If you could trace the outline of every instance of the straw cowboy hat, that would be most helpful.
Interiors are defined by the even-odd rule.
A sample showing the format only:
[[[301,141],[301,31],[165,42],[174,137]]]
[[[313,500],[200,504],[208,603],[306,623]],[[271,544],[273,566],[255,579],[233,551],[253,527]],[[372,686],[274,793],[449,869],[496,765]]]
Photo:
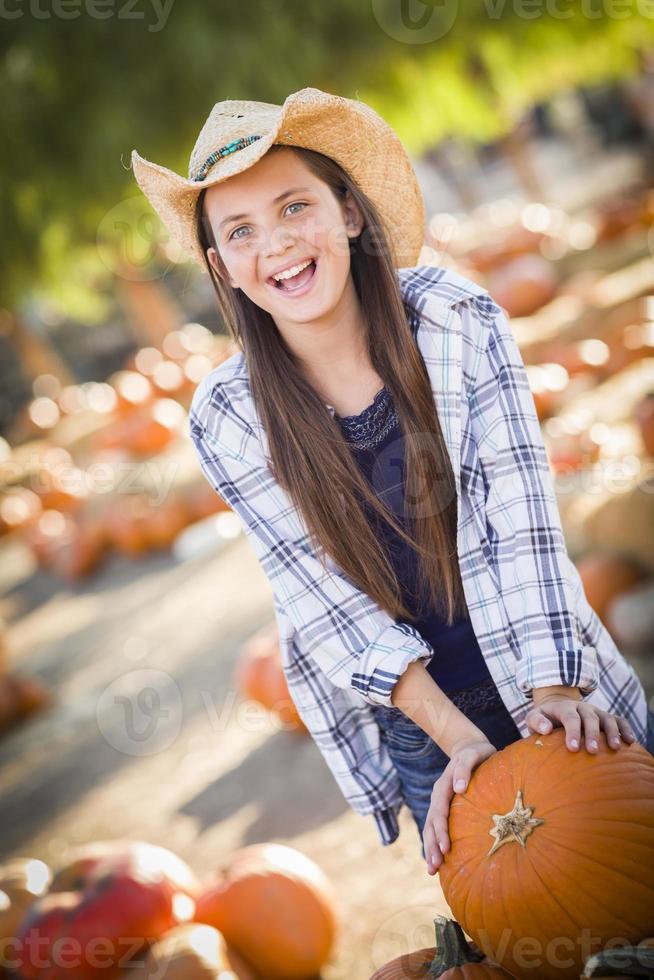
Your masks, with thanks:
[[[424,203],[416,176],[403,145],[395,132],[373,109],[363,102],[334,95],[309,87],[289,95],[281,106],[257,101],[226,100],[215,104],[201,130],[190,157],[188,179],[158,164],[145,160],[134,148],[131,158],[135,179],[173,238],[205,270],[203,252],[195,232],[194,209],[201,190],[248,169],[275,143],[312,149],[332,158],[346,170],[377,207],[390,243],[395,267],[416,265],[424,239]]]

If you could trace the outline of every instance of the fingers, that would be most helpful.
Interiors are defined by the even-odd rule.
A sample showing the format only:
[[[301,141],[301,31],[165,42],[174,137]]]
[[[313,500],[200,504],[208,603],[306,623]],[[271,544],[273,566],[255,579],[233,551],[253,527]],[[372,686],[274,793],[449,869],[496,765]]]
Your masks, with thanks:
[[[442,863],[443,855],[449,850],[450,844],[448,830],[449,809],[452,795],[451,778],[447,778],[444,772],[434,785],[431,802],[423,833],[423,842],[429,874],[435,874]]]
[[[535,708],[530,710],[526,719],[528,727],[533,733],[546,733],[550,731],[552,727],[552,724],[549,718],[539,708]]]
[[[581,740],[581,718],[577,709],[580,703],[565,699],[553,704],[549,704],[545,707],[535,707],[529,712],[527,722],[529,728],[536,733],[545,733],[551,731],[554,720],[564,727],[566,735],[566,744],[569,749],[574,751],[578,750]]]
[[[587,704],[578,704],[578,712],[583,721],[583,728],[585,748],[592,753],[597,753],[599,749],[600,718],[594,706]]]
[[[602,722],[608,744],[613,750],[618,750],[621,744],[620,730],[617,717],[605,712],[602,718]]]
[[[616,751],[621,745],[623,740],[629,744],[637,739],[626,719],[602,710],[589,703],[583,702],[559,702],[555,704],[549,704],[541,708],[536,707],[529,712],[526,720],[529,729],[534,732],[544,733],[550,731],[554,722],[560,723],[565,728],[566,746],[572,751],[577,751],[582,743],[582,730],[584,745],[587,751],[595,755],[599,750],[600,731],[604,730],[608,745]]]
[[[596,711],[599,717],[599,721],[605,732],[607,741],[610,747],[616,750],[620,748],[623,740],[629,744],[637,739],[626,719],[620,716],[614,715],[604,711]]]
[[[617,751],[621,745],[621,736],[627,744],[635,740],[635,736],[628,722],[623,718],[597,708],[593,705],[584,703],[577,706],[583,720],[585,745],[588,751],[594,754],[599,750],[599,739],[600,729],[604,730],[608,746]]]
[[[618,728],[623,739],[628,743],[636,742],[636,737],[630,725],[625,719],[620,716],[613,716],[617,720]]]

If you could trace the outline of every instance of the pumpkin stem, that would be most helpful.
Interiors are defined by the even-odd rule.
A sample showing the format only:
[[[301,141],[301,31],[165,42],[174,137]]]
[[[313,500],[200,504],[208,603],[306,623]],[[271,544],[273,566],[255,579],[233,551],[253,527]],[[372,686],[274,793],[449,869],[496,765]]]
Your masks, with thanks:
[[[524,848],[526,839],[538,825],[543,824],[543,820],[532,817],[534,807],[524,806],[522,798],[522,791],[518,790],[514,804],[513,809],[505,814],[493,814],[494,827],[488,832],[496,839],[486,856],[491,856],[496,850],[504,844],[515,840]]]
[[[428,968],[428,977],[437,978],[450,969],[472,962],[481,962],[484,958],[484,954],[473,950],[467,940],[459,923],[438,914],[434,920],[436,935],[436,952],[434,958]]]
[[[582,974],[582,978],[603,977],[632,977],[637,978],[654,976],[654,948],[641,946],[624,946],[605,950],[592,956],[587,960]]]

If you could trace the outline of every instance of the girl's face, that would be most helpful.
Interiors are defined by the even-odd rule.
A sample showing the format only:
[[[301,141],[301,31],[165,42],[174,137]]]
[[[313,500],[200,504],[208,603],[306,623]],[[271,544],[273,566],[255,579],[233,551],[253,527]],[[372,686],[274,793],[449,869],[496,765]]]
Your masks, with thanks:
[[[359,235],[364,225],[363,217],[349,191],[345,203],[340,203],[327,184],[317,178],[291,149],[283,148],[264,156],[247,170],[207,189],[205,196],[205,211],[211,223],[218,249],[232,287],[239,288],[257,305],[269,312],[278,325],[306,322],[327,317],[336,310],[350,281],[350,259],[348,239]],[[311,263],[294,277],[277,284],[272,275],[306,265],[309,259]],[[209,248],[207,255],[214,268],[219,271],[214,248]]]

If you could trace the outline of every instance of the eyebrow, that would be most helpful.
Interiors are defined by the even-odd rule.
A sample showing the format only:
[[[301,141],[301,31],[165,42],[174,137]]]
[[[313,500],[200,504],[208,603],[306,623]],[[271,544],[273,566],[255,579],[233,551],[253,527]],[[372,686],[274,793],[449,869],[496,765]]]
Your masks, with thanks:
[[[310,192],[312,188],[306,187],[296,187],[285,191],[273,199],[272,203],[275,204],[279,203],[287,197],[297,193],[303,193]],[[235,214],[225,218],[219,223],[218,228],[221,229],[230,222],[243,220],[249,216],[246,214]]]

